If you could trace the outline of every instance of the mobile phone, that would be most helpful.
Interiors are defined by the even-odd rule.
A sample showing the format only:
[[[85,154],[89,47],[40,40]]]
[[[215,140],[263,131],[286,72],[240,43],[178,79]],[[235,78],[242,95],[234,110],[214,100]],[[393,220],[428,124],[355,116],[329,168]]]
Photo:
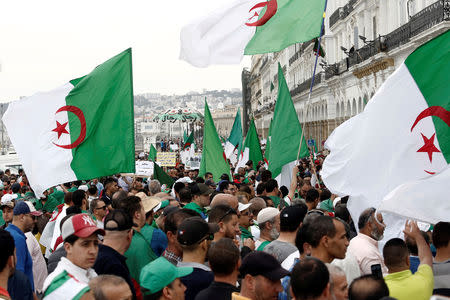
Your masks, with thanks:
[[[381,264],[373,264],[375,265],[371,265],[371,269],[372,275],[373,275],[378,278],[381,279],[383,279],[382,269],[381,268]]]

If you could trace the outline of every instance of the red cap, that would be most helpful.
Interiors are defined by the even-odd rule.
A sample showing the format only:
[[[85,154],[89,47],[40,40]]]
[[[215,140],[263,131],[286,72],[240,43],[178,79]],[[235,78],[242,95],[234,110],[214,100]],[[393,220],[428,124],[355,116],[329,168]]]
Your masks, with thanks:
[[[89,215],[82,213],[84,214],[78,214],[71,217],[67,219],[64,223],[62,227],[62,236],[63,240],[64,240],[71,235],[76,235],[77,237],[84,238],[88,237],[95,233],[102,235],[105,235],[105,231],[102,229],[97,227],[95,222]]]

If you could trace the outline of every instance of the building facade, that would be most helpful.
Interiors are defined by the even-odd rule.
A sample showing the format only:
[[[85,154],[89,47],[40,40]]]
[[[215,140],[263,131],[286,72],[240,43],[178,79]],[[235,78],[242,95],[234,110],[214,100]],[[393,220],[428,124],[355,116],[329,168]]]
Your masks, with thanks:
[[[224,106],[223,108],[219,108],[211,111],[211,114],[216,127],[217,133],[218,133],[220,137],[227,139],[231,131],[234,121],[238,108],[238,106],[233,105],[231,106]]]
[[[250,74],[251,100],[251,113],[256,120],[256,125],[261,135],[266,139],[276,100],[278,87],[277,73],[279,62],[283,70],[306,139],[314,140],[319,149],[323,149],[323,144],[331,132],[344,121],[363,111],[364,107],[381,85],[415,48],[450,28],[450,0],[337,0],[328,2],[321,47],[325,50],[325,57],[319,57],[315,76],[312,78],[315,60],[314,41],[293,45],[279,52],[253,56]],[[314,84],[310,99],[308,95],[313,78]]]

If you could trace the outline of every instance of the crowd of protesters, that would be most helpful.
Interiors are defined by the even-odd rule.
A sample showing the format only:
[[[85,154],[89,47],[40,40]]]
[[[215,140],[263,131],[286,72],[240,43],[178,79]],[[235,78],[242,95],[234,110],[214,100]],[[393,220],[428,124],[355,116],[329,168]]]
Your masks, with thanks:
[[[166,171],[176,182],[171,186],[162,185],[158,180],[117,174],[109,177],[68,183],[47,190],[40,199],[35,196],[23,171],[13,175],[8,169],[1,172],[0,265],[0,299],[161,299],[214,300],[312,299],[349,300],[380,299],[429,299],[434,294],[450,296],[450,222],[439,222],[422,231],[414,221],[405,223],[404,238],[390,239],[381,250],[379,244],[386,226],[382,214],[369,207],[354,221],[347,208],[347,197],[340,198],[330,193],[319,179],[323,156],[316,160],[304,159],[292,171],[292,181],[289,187],[280,186],[263,164],[248,162],[245,168],[232,169],[232,178],[227,173],[215,179],[210,172],[199,178],[197,170],[185,170],[183,164]]]

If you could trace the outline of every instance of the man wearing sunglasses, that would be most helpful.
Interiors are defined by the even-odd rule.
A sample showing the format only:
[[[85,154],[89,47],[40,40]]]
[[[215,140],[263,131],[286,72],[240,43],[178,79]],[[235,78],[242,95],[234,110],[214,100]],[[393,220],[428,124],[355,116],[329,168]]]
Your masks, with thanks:
[[[96,224],[97,222],[97,227],[102,228],[104,227],[103,220],[103,219],[106,215],[107,209],[106,205],[104,201],[100,199],[94,199],[92,200],[91,200],[89,208],[91,213],[95,218]]]
[[[184,220],[177,229],[177,239],[183,250],[183,255],[182,262],[178,263],[178,267],[193,267],[194,271],[186,277],[181,278],[182,283],[186,286],[185,299],[188,300],[194,300],[197,294],[202,290],[208,287],[214,279],[214,276],[210,268],[204,265],[207,253],[212,240],[214,239],[214,233],[218,231],[219,229],[217,224],[207,223],[200,217],[192,217]]]

